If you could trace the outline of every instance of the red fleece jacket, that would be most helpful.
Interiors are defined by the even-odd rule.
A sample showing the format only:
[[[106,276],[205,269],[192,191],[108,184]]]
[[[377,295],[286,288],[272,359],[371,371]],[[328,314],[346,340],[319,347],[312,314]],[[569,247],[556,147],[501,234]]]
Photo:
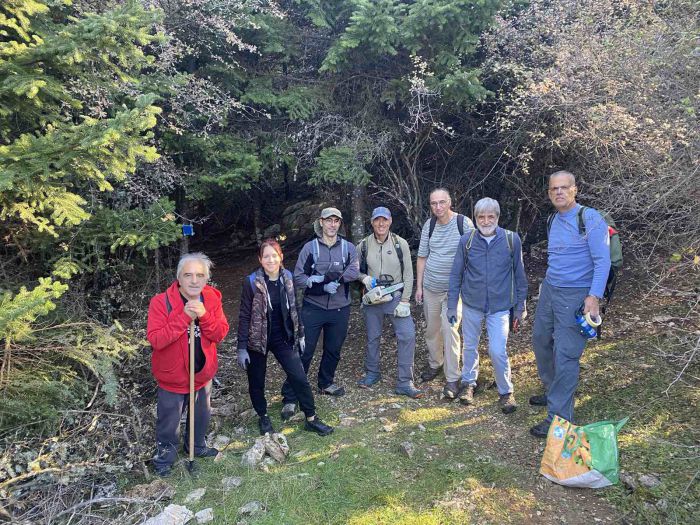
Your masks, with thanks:
[[[152,372],[160,387],[171,392],[185,394],[189,393],[189,327],[191,319],[184,311],[184,304],[181,298],[177,280],[166,291],[155,296],[150,300],[147,325],[147,338],[153,349],[152,356]],[[228,333],[229,325],[222,309],[221,292],[207,285],[202,292],[206,314],[199,319],[201,335],[201,345],[206,361],[201,371],[195,374],[195,390],[201,389],[215,376],[218,366],[216,344],[220,343]],[[168,314],[165,298],[166,293],[172,309]]]

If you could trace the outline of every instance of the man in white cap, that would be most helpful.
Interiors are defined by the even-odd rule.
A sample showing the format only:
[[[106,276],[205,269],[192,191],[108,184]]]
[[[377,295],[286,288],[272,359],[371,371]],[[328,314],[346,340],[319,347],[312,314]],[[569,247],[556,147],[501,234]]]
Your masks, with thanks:
[[[413,287],[413,271],[409,247],[407,241],[390,231],[392,220],[391,212],[385,207],[376,207],[371,216],[372,233],[360,242],[360,279],[368,292],[363,301],[362,310],[367,332],[367,350],[365,358],[365,375],[359,380],[358,385],[365,388],[369,388],[381,379],[380,364],[380,343],[383,324],[385,316],[389,316],[393,325],[398,344],[398,359],[396,393],[413,398],[423,397],[424,393],[413,385],[413,374],[415,343],[415,325],[412,318],[409,303]]]
[[[351,299],[349,291],[349,283],[357,279],[359,269],[356,249],[354,245],[338,234],[342,221],[342,214],[337,208],[329,207],[322,210],[320,217],[314,224],[315,238],[304,245],[299,255],[294,271],[294,286],[305,291],[301,312],[301,318],[305,334],[305,348],[301,356],[303,366],[307,374],[311,363],[321,331],[323,331],[323,351],[318,374],[318,387],[321,394],[336,396],[343,396],[345,391],[343,387],[335,383],[335,374],[340,358],[340,352],[348,331]],[[285,421],[294,415],[296,408],[296,397],[290,383],[286,382],[282,387],[283,401],[282,417]]]

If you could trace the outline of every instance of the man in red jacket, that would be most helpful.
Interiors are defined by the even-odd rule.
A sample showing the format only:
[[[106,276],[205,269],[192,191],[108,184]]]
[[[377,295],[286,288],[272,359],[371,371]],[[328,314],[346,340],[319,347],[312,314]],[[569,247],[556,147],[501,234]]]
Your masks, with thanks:
[[[180,418],[189,400],[189,328],[191,321],[195,321],[195,424],[194,432],[196,457],[214,457],[218,451],[207,446],[205,437],[210,417],[210,396],[213,378],[217,370],[217,360],[216,345],[222,341],[228,332],[229,326],[223,311],[220,291],[206,284],[210,277],[211,260],[202,253],[192,253],[181,257],[177,269],[177,279],[166,291],[155,296],[150,301],[147,325],[147,338],[153,348],[152,359],[152,371],[158,385],[156,435],[157,449],[153,464],[158,475],[167,476],[177,456]],[[184,452],[188,453],[188,440],[185,439]],[[189,435],[188,423],[184,435]]]

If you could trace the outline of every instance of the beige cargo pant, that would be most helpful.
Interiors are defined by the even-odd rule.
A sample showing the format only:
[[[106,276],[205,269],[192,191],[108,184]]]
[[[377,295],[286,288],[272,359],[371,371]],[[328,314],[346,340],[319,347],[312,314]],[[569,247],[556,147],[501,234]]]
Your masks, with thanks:
[[[462,313],[461,298],[457,307],[457,322],[455,326],[451,326],[447,318],[447,292],[436,292],[423,288],[423,309],[426,322],[425,338],[429,354],[428,358],[430,367],[434,369],[443,367],[446,380],[450,382],[459,381],[461,377],[461,371],[459,362],[461,353],[460,326]]]

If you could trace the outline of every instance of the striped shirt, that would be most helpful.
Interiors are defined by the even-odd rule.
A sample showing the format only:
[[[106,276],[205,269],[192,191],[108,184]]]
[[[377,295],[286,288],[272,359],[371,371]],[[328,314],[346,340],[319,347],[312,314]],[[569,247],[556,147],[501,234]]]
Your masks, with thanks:
[[[427,257],[423,279],[423,287],[437,293],[447,292],[449,287],[449,281],[454,257],[459,244],[460,238],[457,220],[458,214],[454,213],[450,221],[442,226],[438,221],[432,235],[429,239],[430,219],[423,225],[417,257]],[[472,222],[465,216],[464,225],[465,234],[469,228],[473,228]]]

